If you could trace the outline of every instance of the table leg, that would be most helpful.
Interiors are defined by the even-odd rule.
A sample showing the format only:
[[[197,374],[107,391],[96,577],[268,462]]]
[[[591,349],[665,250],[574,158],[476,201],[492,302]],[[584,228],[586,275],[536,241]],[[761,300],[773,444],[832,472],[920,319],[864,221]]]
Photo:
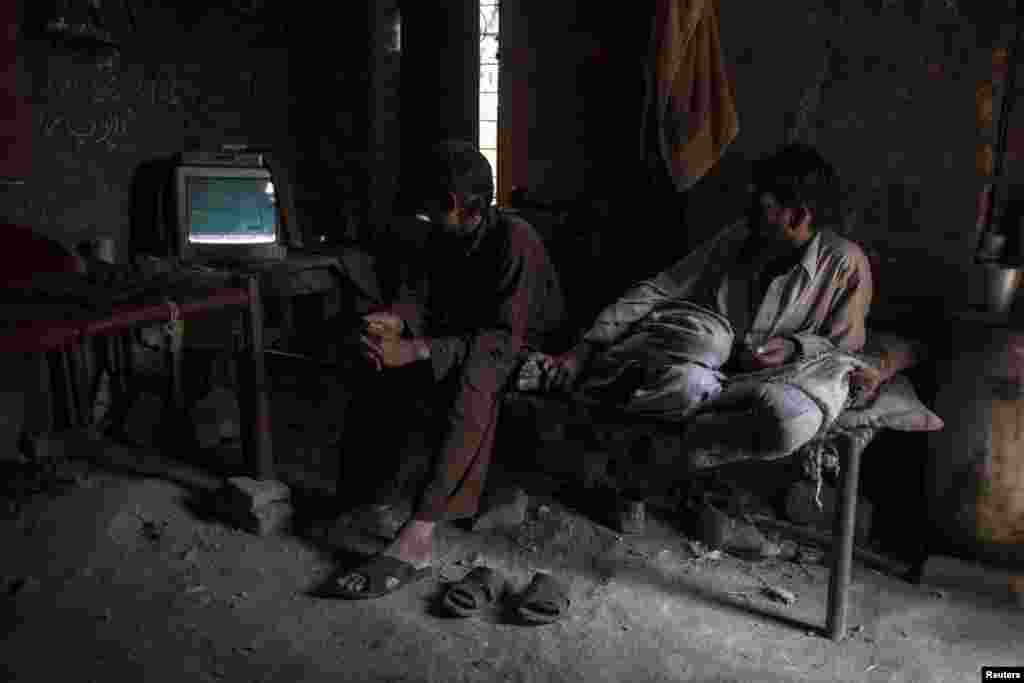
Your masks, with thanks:
[[[835,512],[833,535],[834,541],[832,567],[830,574],[826,630],[829,637],[834,641],[839,641],[845,636],[847,628],[848,593],[852,574],[852,562],[856,521],[856,509],[861,455],[870,439],[869,433],[859,430],[852,435],[840,437],[841,449],[846,452],[840,452],[841,473],[840,496]]]
[[[118,340],[117,336],[107,336],[102,339],[104,355],[104,364],[108,375],[111,398],[111,405],[108,409],[108,417],[114,405],[118,403],[123,397],[122,384],[122,369],[118,359]]]
[[[264,354],[264,324],[262,304],[260,297],[258,279],[251,276],[246,278],[249,297],[249,305],[244,316],[248,341],[248,353],[237,356],[245,368],[238,374],[246,378],[247,400],[239,403],[249,403],[249,419],[244,422],[250,431],[249,438],[244,440],[248,452],[245,454],[247,463],[254,476],[260,479],[274,479],[275,473],[272,446],[271,423]]]
[[[131,379],[132,363],[131,332],[120,332],[105,337],[109,355],[108,361],[110,373],[111,401],[107,415],[108,424],[117,428],[123,428],[123,423],[129,409],[128,403],[131,399],[132,384]]]
[[[120,411],[124,409],[127,398],[128,388],[125,372],[124,363],[121,352],[121,335],[115,334],[100,337],[95,341],[100,345],[99,349],[101,361],[96,374],[97,379],[102,377],[102,373],[105,372],[109,388],[108,403],[101,422],[101,427],[109,426],[115,422]]]
[[[39,386],[44,392],[45,414],[43,418],[41,426],[45,433],[52,433],[55,429],[55,399],[56,395],[51,379],[51,375],[48,356],[46,352],[41,352],[33,355],[38,364],[39,374]]]
[[[180,420],[183,416],[185,408],[183,381],[183,345],[181,340],[176,338],[168,339],[167,358],[170,371],[170,395],[176,420]]]
[[[73,346],[65,346],[58,351],[66,414],[68,423],[68,428],[73,429],[79,426],[79,415],[74,378],[76,370],[72,358]]]
[[[117,336],[117,344],[121,373],[121,389],[126,396],[131,388],[131,380],[134,367],[134,358],[132,348],[132,339],[131,332],[125,332]]]
[[[71,363],[72,380],[74,384],[74,392],[78,417],[77,427],[87,426],[90,422],[89,399],[90,395],[88,362],[86,356],[86,340],[73,345],[68,353]]]
[[[281,343],[280,348],[287,350],[291,348],[292,341],[295,331],[295,316],[292,296],[285,294],[280,297],[281,329]]]

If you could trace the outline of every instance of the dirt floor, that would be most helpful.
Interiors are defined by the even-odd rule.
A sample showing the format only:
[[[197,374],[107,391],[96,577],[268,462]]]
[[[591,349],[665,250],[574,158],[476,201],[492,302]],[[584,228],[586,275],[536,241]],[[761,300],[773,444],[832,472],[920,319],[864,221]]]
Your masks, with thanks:
[[[4,681],[245,681],[587,681],[915,681],[977,681],[981,666],[1024,664],[1024,610],[975,596],[935,592],[857,565],[853,577],[850,637],[837,645],[813,632],[823,624],[828,571],[820,562],[747,561],[699,548],[665,523],[654,521],[643,537],[622,537],[534,489],[526,523],[512,531],[476,533],[444,527],[434,576],[380,601],[351,602],[314,598],[315,588],[342,557],[304,537],[301,520],[295,533],[261,538],[230,528],[208,512],[218,478],[143,450],[96,443],[83,445],[61,472],[65,491],[34,496],[0,522],[4,586],[0,667]],[[513,591],[504,605],[477,619],[444,617],[437,606],[444,583],[460,578],[476,563],[505,571]],[[547,626],[523,626],[509,616],[515,595],[537,570],[548,570],[570,581],[572,603],[566,619]],[[793,605],[774,601],[761,590],[769,584],[795,593]]]

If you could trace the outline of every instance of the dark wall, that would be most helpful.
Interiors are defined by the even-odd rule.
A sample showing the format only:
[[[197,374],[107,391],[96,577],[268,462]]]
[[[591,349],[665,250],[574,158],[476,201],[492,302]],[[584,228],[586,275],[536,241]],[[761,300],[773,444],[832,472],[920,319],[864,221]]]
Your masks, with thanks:
[[[246,142],[273,146],[288,163],[294,162],[295,152],[289,124],[288,50],[280,35],[237,15],[212,9],[183,10],[156,3],[135,4],[135,26],[120,3],[102,17],[121,42],[119,58],[98,59],[53,43],[41,36],[41,27],[52,17],[52,4],[25,2],[19,51],[33,117],[33,173],[24,186],[5,188],[0,196],[0,218],[33,226],[43,233],[70,245],[97,235],[113,235],[123,247],[128,236],[132,177],[141,163],[188,149],[228,142]]]
[[[843,4],[841,13],[832,7],[840,3],[804,2],[742,5],[722,2],[723,44],[733,65],[742,132],[721,165],[691,193],[689,219],[692,242],[703,240],[726,218],[740,215],[746,179],[746,162],[784,141],[798,127],[801,138],[815,142],[843,176],[843,207],[836,219],[843,231],[880,255],[878,303],[883,306],[894,298],[940,298],[953,307],[965,302],[975,270],[972,266],[977,191],[981,183],[974,160],[979,136],[975,113],[975,90],[991,73],[991,52],[1006,18],[1005,3],[930,2],[889,1]]]
[[[305,14],[303,28],[291,45],[292,122],[308,211],[315,235],[324,235],[335,241],[342,239],[372,240],[389,223],[399,186],[403,140],[401,119],[402,53],[409,45],[408,19],[400,13],[398,0],[367,0],[343,5],[343,15]],[[399,39],[396,35],[396,24],[400,22]]]
[[[370,3],[369,50],[371,79],[369,90],[369,141],[371,146],[367,161],[370,175],[368,224],[372,226],[386,225],[390,221],[399,186],[403,137],[401,125],[401,91],[402,85],[401,50],[406,48],[408,23],[402,15],[398,0],[378,0]],[[399,43],[395,37],[396,21],[401,23]]]
[[[404,44],[400,64],[402,79],[398,105],[401,110],[401,123],[404,169],[403,190],[415,194],[414,157],[427,146],[446,138],[478,140],[479,27],[477,0],[458,0],[443,2],[436,0],[415,0],[402,3]],[[416,199],[405,194],[410,202]]]
[[[741,132],[721,163],[684,198],[685,219],[676,214],[672,192],[654,191],[660,180],[637,165],[644,46],[649,8],[646,2],[604,11],[595,3],[543,3],[532,0],[509,0],[503,32],[512,46],[504,53],[504,95],[517,114],[515,137],[506,152],[516,160],[514,183],[526,185],[554,201],[586,196],[612,200],[619,208],[603,228],[610,236],[639,234],[646,247],[630,257],[643,271],[662,267],[666,254],[680,255],[741,214],[745,206],[749,162],[795,135],[816,143],[842,174],[844,205],[833,219],[842,230],[880,255],[878,308],[898,299],[937,298],[952,307],[975,295],[976,269],[972,267],[977,192],[982,181],[976,169],[977,132],[975,90],[991,73],[991,49],[1005,37],[1006,2],[970,4],[964,1],[891,0],[857,3],[811,0],[782,3],[719,2],[722,42],[733,77]],[[651,205],[669,208],[651,213]]]
[[[118,58],[102,59],[52,43],[41,31],[59,3],[23,1],[22,35],[18,45],[24,86],[32,108],[34,172],[24,186],[0,188],[0,219],[25,223],[69,245],[100,235],[112,235],[124,246],[129,235],[132,180],[141,165],[189,149],[240,141],[272,146],[284,159],[292,173],[298,217],[307,236],[364,239],[388,230],[401,183],[404,157],[443,137],[477,138],[477,19],[476,2],[401,2],[397,0],[369,0],[341,5],[339,12],[293,11],[284,0],[265,1],[264,24],[240,17],[231,0],[209,3],[169,0],[134,3],[134,26],[122,3],[108,3],[103,19],[122,44]],[[401,16],[401,43],[396,43],[395,26]]]
[[[337,238],[340,234],[370,242],[389,232],[396,210],[402,212],[403,189],[412,181],[403,176],[420,150],[440,139],[447,137],[477,139],[478,34],[476,0],[434,1],[367,0],[344,5],[345,21],[323,21],[321,17],[309,16],[303,34],[292,43],[292,120],[306,192],[307,210],[315,215],[315,233]]]
[[[619,163],[638,150],[643,71],[640,56],[648,29],[646,0],[611,12],[604,3],[568,2],[549,3],[536,0],[508,0],[503,4],[501,57],[502,103],[511,137],[508,144],[510,183],[552,200],[567,200],[585,192],[610,191],[623,183]]]
[[[793,131],[814,142],[837,164],[845,180],[845,209],[836,219],[846,232],[880,254],[882,296],[963,298],[968,288],[977,189],[975,90],[990,71],[991,47],[1000,39],[1004,5],[889,0],[853,5],[811,0],[779,4],[720,3],[722,39],[734,78],[742,131],[720,164],[681,201],[637,160],[649,2],[612,10],[595,3],[506,0],[502,29],[503,118],[513,134],[502,149],[509,181],[555,201],[585,197],[613,200],[616,210],[600,230],[639,245],[629,260],[640,270],[651,270],[702,240],[743,210],[748,161],[782,143]],[[120,59],[101,62],[70,54],[27,32],[20,46],[26,86],[33,107],[35,170],[27,185],[0,189],[0,218],[28,223],[68,244],[105,232],[123,240],[129,221],[129,185],[140,163],[192,147],[240,140],[272,145],[295,164],[298,211],[312,234],[374,233],[389,222],[410,153],[443,136],[476,138],[476,15],[474,2],[407,2],[380,0],[346,4],[331,21],[316,11],[289,14],[287,37],[218,10],[183,13],[164,1],[138,4],[135,30],[121,17],[110,16],[123,41]],[[402,54],[391,50],[395,10],[402,9]],[[42,20],[38,3],[24,3],[26,27]]]
[[[295,29],[289,41],[290,134],[297,149],[297,202],[312,235],[340,239],[347,235],[354,238],[369,220],[372,212],[370,199],[372,147],[369,135],[372,103],[371,90],[375,77],[371,53],[371,27],[374,19],[370,2],[345,3],[340,12],[295,12]]]

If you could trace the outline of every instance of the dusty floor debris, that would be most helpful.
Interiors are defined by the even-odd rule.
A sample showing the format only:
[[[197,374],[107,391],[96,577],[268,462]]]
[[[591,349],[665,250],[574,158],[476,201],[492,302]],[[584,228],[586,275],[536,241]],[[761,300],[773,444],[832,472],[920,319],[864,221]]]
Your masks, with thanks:
[[[208,504],[223,483],[216,477],[141,449],[107,447],[100,466],[78,465],[82,483],[26,496],[23,504],[0,519],[0,541],[5,549],[0,616],[6,636],[0,644],[0,678],[6,681],[83,680],[280,682],[351,681],[631,681],[974,681],[981,666],[1021,664],[1018,635],[1024,627],[1024,611],[950,591],[941,600],[924,588],[855,564],[850,619],[857,627],[838,645],[817,635],[824,618],[829,573],[821,550],[798,543],[787,556],[750,562],[690,540],[657,514],[649,513],[644,534],[627,537],[576,512],[541,488],[531,489],[523,523],[472,533],[447,524],[440,530],[433,578],[378,601],[347,602],[319,599],[312,592],[338,564],[355,558],[309,539],[304,516],[287,532],[261,538],[227,525]],[[445,618],[438,606],[444,587],[480,565],[496,568],[509,578],[510,594],[519,596],[537,572],[549,572],[567,582],[570,604],[566,617],[552,624],[525,627],[509,614],[516,602],[466,619]],[[299,478],[283,463],[281,476],[292,486],[297,518],[305,514],[302,491],[320,491],[307,463]],[[59,656],[39,657],[40,648],[59,644]],[[381,541],[361,539],[363,551],[379,550]]]

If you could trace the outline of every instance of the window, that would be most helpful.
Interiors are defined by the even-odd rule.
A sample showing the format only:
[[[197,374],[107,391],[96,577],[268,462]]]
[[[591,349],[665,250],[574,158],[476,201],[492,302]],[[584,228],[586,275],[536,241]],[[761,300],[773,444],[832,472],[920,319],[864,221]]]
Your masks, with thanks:
[[[495,200],[497,196],[499,166],[498,161],[499,150],[498,141],[499,103],[499,23],[500,7],[499,0],[480,0],[480,72],[479,95],[479,137],[478,144],[481,151],[491,164],[494,176]]]

